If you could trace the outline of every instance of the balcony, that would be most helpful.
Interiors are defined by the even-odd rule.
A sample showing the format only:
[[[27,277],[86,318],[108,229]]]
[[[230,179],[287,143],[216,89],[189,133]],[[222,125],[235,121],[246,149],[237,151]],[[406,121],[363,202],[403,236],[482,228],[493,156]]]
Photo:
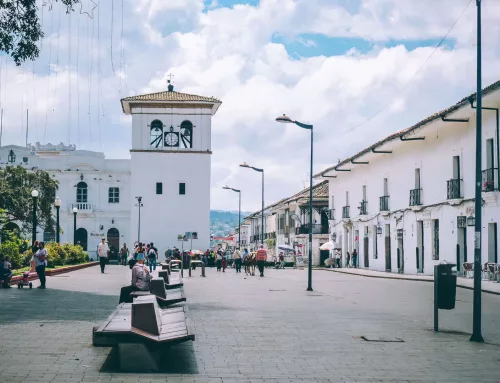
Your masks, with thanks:
[[[363,200],[364,201],[361,201],[359,208],[359,214],[362,215],[366,215],[368,214],[367,209],[367,201]]]
[[[461,186],[462,180],[460,179],[451,179],[447,181],[447,199],[458,199],[462,198],[461,191],[462,190]]]
[[[94,211],[94,207],[91,203],[85,202],[75,202],[77,203],[72,203],[68,205],[68,209],[71,213],[72,211],[72,209],[76,207],[77,208],[79,212],[92,212]]]
[[[347,219],[345,218],[350,218],[349,206],[345,206],[343,207],[342,208],[342,218]]]
[[[312,234],[328,234],[329,230],[327,226],[323,226],[320,224],[313,224],[312,227]],[[295,228],[295,233],[296,235],[305,234],[309,234],[309,224],[305,224]]]
[[[422,189],[413,189],[411,190],[410,191],[410,197],[409,206],[418,206],[422,205],[421,198],[421,193]]]
[[[488,168],[490,169],[483,170],[482,173],[482,191],[485,192],[491,192],[497,190],[496,183],[495,174],[497,174],[497,168]]]
[[[329,219],[331,220],[335,220],[335,209],[329,209]]]
[[[389,196],[383,196],[379,197],[380,202],[379,203],[379,210],[382,212],[389,211]]]

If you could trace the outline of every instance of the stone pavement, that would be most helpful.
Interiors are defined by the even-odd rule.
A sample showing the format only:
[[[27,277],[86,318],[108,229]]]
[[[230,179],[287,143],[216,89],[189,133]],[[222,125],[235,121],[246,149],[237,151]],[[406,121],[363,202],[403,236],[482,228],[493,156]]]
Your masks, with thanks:
[[[322,268],[321,270],[361,276],[375,278],[406,280],[426,282],[434,282],[434,276],[422,275],[403,274],[371,270],[360,268]],[[481,291],[493,294],[500,295],[500,283],[490,280],[482,279]],[[462,288],[473,289],[474,280],[471,278],[457,277],[457,286]]]
[[[468,342],[471,327],[472,291],[457,289],[457,308],[453,311],[440,311],[441,333],[432,332],[432,284],[400,280],[377,279],[320,271],[313,272],[313,292],[305,292],[307,275],[306,270],[267,270],[264,278],[246,277],[231,270],[225,273],[216,273],[214,269],[208,269],[206,278],[200,278],[198,269],[192,278],[185,277],[185,288],[190,315],[193,320],[196,341],[173,346],[164,357],[161,374],[126,374],[116,371],[111,348],[94,348],[91,344],[92,326],[100,324],[117,305],[119,288],[129,282],[130,269],[120,266],[108,266],[103,276],[96,267],[48,278],[48,290],[0,290],[0,383],[34,382],[362,382],[498,382],[500,374],[500,296],[483,294],[483,335],[487,343],[481,344]],[[404,342],[367,342],[361,336],[374,339],[399,340]]]

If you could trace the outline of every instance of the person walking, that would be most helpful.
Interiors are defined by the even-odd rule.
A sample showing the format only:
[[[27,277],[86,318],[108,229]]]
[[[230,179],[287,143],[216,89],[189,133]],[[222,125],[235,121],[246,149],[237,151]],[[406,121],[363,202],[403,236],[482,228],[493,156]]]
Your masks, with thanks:
[[[279,263],[278,268],[286,269],[285,268],[285,260],[284,253],[282,252],[280,252],[279,257]]]
[[[336,267],[339,268],[341,267],[341,254],[340,249],[336,249],[335,258],[336,256]]]
[[[236,271],[236,273],[241,273],[242,257],[241,253],[238,247],[236,249],[233,254],[233,258],[235,263]]]
[[[121,265],[126,266],[128,257],[129,255],[129,250],[126,245],[126,243],[124,243],[120,251],[120,255]]]
[[[156,247],[155,248],[153,242],[151,242],[149,246],[148,258],[148,262],[150,274],[154,270],[156,270],[156,266],[158,257],[158,251]]]
[[[221,260],[222,271],[225,272],[225,270],[227,267],[227,260],[225,255],[222,255],[222,262]]]
[[[355,248],[352,254],[352,266],[355,268],[357,268],[357,262],[358,254],[356,249]]]
[[[105,266],[108,258],[109,248],[108,244],[106,242],[104,236],[101,240],[101,242],[98,246],[98,255],[100,264],[101,272],[102,273],[104,273]]]
[[[34,255],[35,265],[35,269],[38,276],[41,284],[36,288],[42,289],[46,289],[46,281],[45,270],[47,263],[47,259],[48,255],[47,251],[44,246],[44,242],[39,242],[39,248]]]
[[[264,277],[264,273],[265,263],[267,259],[267,250],[265,249],[263,244],[261,244],[258,249],[256,255],[257,265],[260,273],[260,277]]]
[[[222,256],[220,252],[218,251],[216,254],[216,259],[215,259],[217,270],[217,272],[220,272],[222,267]]]
[[[350,266],[350,254],[348,251],[346,254],[346,267],[349,268]]]

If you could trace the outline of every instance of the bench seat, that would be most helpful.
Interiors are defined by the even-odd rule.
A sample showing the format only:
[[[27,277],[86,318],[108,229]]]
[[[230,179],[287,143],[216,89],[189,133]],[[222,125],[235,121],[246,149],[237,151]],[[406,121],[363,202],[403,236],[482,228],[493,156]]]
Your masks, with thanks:
[[[171,289],[175,289],[180,287],[183,286],[183,282],[180,273],[176,273],[170,274],[166,271],[165,270],[162,270],[158,271],[158,277],[159,277],[164,279],[165,287],[167,290]]]
[[[183,288],[173,289],[167,290],[166,298],[164,298],[155,294],[158,304],[162,307],[164,307],[178,303],[186,301],[185,294]],[[153,293],[149,291],[135,291],[130,294],[134,298],[141,296],[147,296]]]

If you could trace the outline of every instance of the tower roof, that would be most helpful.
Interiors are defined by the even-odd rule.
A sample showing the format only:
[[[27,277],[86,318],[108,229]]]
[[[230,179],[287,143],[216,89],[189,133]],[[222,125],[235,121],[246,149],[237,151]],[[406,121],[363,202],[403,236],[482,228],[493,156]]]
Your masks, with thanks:
[[[195,105],[204,106],[212,109],[212,115],[214,115],[222,102],[214,97],[209,97],[190,94],[174,91],[172,85],[169,85],[168,90],[159,92],[133,96],[127,97],[121,100],[122,107],[124,114],[131,114],[131,106],[134,104],[146,107],[178,107],[181,105],[191,106],[195,107]]]

